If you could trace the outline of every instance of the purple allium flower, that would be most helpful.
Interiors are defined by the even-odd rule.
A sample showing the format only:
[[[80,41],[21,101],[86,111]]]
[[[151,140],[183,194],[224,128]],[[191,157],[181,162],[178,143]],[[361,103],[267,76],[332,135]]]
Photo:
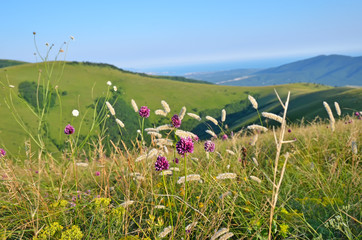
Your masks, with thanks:
[[[177,164],[179,163],[179,159],[177,158],[176,158],[172,161]]]
[[[222,140],[227,140],[228,138],[227,134],[225,134],[222,136]]]
[[[96,171],[95,174],[95,176],[100,176],[100,172],[98,171]]]
[[[288,129],[288,131],[290,134],[292,130],[290,129]]]
[[[177,114],[176,114],[171,118],[172,124],[175,128],[179,128],[181,125],[181,120]]]
[[[64,133],[68,135],[73,134],[75,130],[73,126],[69,124],[65,127],[64,132]]]
[[[359,112],[355,112],[355,116],[359,116],[361,114]]]
[[[206,152],[214,152],[215,148],[215,143],[209,140],[207,140],[204,145],[204,148]]]
[[[0,148],[0,157],[2,157],[6,155],[6,151],[4,149]]]
[[[150,115],[150,109],[146,106],[142,106],[139,110],[139,115],[144,118],[148,118]]]
[[[178,141],[176,145],[176,149],[179,154],[183,156],[187,155],[189,153],[193,153],[194,147],[194,145],[192,139],[189,137],[185,138],[182,138]]]
[[[167,157],[162,156],[158,156],[157,159],[156,164],[155,162],[155,167],[156,171],[160,171],[169,169],[169,164],[166,158]]]

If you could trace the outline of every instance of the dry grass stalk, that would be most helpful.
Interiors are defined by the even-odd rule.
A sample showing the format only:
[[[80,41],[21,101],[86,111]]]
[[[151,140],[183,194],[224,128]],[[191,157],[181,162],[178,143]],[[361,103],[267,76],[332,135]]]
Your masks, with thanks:
[[[216,125],[218,125],[218,121],[214,118],[210,116],[206,116],[206,119],[212,122]]]
[[[106,100],[106,105],[109,110],[112,116],[113,115],[114,116],[115,115],[115,111],[111,104],[107,101]]]
[[[283,144],[286,126],[286,117],[290,99],[290,92],[288,92],[287,100],[286,101],[284,105],[275,89],[275,92],[284,109],[283,118],[283,119],[280,132],[279,137],[277,140],[276,135],[274,128],[273,130],[276,142],[277,149],[274,166],[273,181],[273,187],[271,205],[269,228],[268,239],[271,240],[272,238],[272,224],[275,210],[278,198],[280,188],[284,174],[285,169],[288,159],[288,154],[285,160],[283,165],[281,174],[280,175],[278,185],[277,182],[278,164],[280,159],[281,149]]]
[[[180,112],[179,115],[179,119],[182,120],[183,120],[184,117],[186,113],[186,107],[184,107],[186,106],[182,107]]]
[[[248,95],[248,98],[251,103],[253,107],[253,108],[257,110],[258,108],[258,104],[254,97],[253,97],[250,95]]]
[[[222,109],[221,114],[221,121],[224,122],[225,122],[226,118],[226,110],[224,109]]]
[[[341,110],[339,105],[338,102],[334,102],[335,108],[336,111],[338,116],[341,116]]]
[[[199,115],[192,113],[188,113],[186,114],[192,118],[197,119],[195,120],[201,121],[201,117]]]
[[[266,118],[268,118],[276,121],[280,123],[282,123],[283,119],[283,118],[275,114],[266,112],[262,112],[262,116]]]
[[[137,105],[134,99],[132,99],[131,102],[131,104],[135,112],[138,112],[139,110]]]
[[[228,231],[229,233],[229,229],[227,228],[223,228],[219,230],[209,239],[211,240],[215,240],[222,235],[227,233]]]

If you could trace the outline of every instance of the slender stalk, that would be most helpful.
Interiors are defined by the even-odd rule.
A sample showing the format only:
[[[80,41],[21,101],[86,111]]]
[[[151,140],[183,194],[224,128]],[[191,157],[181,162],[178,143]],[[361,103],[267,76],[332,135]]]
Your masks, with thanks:
[[[286,102],[284,106],[282,105],[284,109],[283,119],[279,136],[279,139],[276,139],[277,151],[275,159],[274,169],[273,180],[273,188],[271,206],[270,216],[269,227],[268,239],[271,240],[272,236],[271,237],[272,231],[272,225],[274,214],[280,188],[284,174],[285,168],[287,161],[287,157],[284,163],[282,172],[279,179],[278,185],[276,185],[277,179],[277,173],[279,160],[284,138],[286,125],[286,116],[290,98],[290,92],[288,92],[288,94]],[[279,100],[280,98],[277,92],[276,93],[276,94]]]

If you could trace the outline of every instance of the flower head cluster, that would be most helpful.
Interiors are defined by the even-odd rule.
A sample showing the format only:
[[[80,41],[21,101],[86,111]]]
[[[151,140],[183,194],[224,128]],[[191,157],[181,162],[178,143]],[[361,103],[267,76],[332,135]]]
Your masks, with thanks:
[[[207,140],[204,145],[204,148],[206,152],[214,152],[215,148],[215,143],[209,140]]]
[[[69,124],[65,127],[64,132],[64,133],[68,135],[73,134],[75,130],[73,126]]]
[[[158,156],[157,159],[156,164],[155,162],[155,167],[156,171],[161,171],[169,169],[169,164],[166,158],[167,157],[162,156]]]
[[[142,106],[139,110],[139,115],[144,118],[148,118],[150,115],[150,109],[146,106]]]
[[[228,139],[228,135],[226,134],[225,133],[222,137],[222,140],[227,140]]]
[[[0,157],[2,157],[6,155],[6,151],[4,149],[0,148]]]
[[[187,155],[189,153],[193,153],[194,148],[194,144],[192,138],[188,137],[186,138],[182,138],[178,141],[176,145],[176,149],[179,154],[183,156]]]
[[[175,128],[179,128],[181,125],[181,120],[177,114],[176,114],[171,118],[172,124]]]

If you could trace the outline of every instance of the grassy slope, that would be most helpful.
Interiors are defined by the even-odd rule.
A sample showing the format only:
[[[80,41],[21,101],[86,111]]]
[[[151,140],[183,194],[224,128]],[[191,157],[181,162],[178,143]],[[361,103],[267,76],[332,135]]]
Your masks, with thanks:
[[[24,64],[27,62],[12,60],[0,59],[0,68],[3,68],[13,66]]]
[[[271,110],[276,109],[278,103],[273,92],[274,88],[278,89],[281,95],[285,96],[288,90],[292,91],[292,96],[298,100],[298,106],[303,105],[304,112],[311,106],[319,106],[318,111],[323,110],[321,102],[324,98],[317,98],[321,96],[337,95],[346,102],[340,106],[352,107],[356,105],[352,102],[361,99],[361,90],[355,89],[341,89],[309,84],[296,84],[280,86],[260,87],[236,87],[199,84],[152,78],[123,72],[107,67],[88,66],[79,64],[75,65],[66,65],[60,81],[52,81],[53,86],[58,85],[60,91],[67,91],[67,95],[62,97],[62,117],[58,100],[56,106],[50,111],[49,120],[52,137],[58,134],[63,137],[62,132],[66,123],[72,123],[78,130],[82,116],[86,116],[81,132],[85,134],[91,124],[92,110],[86,107],[93,103],[97,97],[106,96],[108,90],[106,82],[110,81],[118,87],[120,96],[128,103],[133,97],[139,106],[146,105],[153,111],[161,107],[160,100],[166,100],[171,107],[171,114],[179,113],[182,106],[186,106],[189,112],[197,112],[208,109],[220,109],[230,103],[245,100],[245,105],[249,104],[246,98],[248,94],[256,96],[260,106],[267,106],[263,110]],[[38,69],[42,69],[42,74],[47,73],[43,64],[25,64],[0,70],[0,81],[4,84],[0,89],[0,109],[3,116],[0,120],[0,125],[7,128],[1,128],[0,143],[13,151],[23,148],[23,144],[26,137],[23,131],[13,119],[9,110],[4,102],[4,97],[8,95],[8,83],[16,86],[10,90],[17,94],[17,85],[23,81],[38,81]],[[16,108],[23,119],[31,126],[35,126],[35,119],[24,105],[16,103]],[[235,122],[235,127],[245,124],[247,119],[255,119],[255,112],[241,117],[240,122]],[[61,65],[57,62],[52,76],[60,77]],[[79,109],[81,114],[79,118],[73,118],[70,113],[74,109]],[[151,113],[150,121],[154,121],[157,117]],[[323,91],[324,95],[314,94],[312,92]],[[344,96],[358,96],[358,98],[344,98]],[[305,105],[306,98],[310,103]]]

